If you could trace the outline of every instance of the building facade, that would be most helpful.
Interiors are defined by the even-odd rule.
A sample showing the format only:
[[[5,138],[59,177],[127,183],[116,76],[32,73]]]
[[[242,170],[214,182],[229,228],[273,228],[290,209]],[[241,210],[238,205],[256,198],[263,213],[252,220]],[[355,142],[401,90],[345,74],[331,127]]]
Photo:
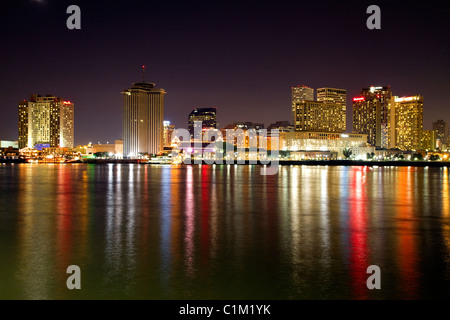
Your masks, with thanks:
[[[192,138],[194,135],[194,122],[202,122],[202,129],[217,129],[217,108],[195,108],[189,115],[188,124],[188,128]]]
[[[343,151],[348,148],[352,150],[352,154],[357,158],[364,158],[366,154],[374,151],[374,148],[369,146],[367,142],[367,135],[363,134],[347,134],[323,132],[281,132],[279,136],[279,146],[281,151],[297,152],[314,151],[327,151],[336,152],[339,158],[344,158]]]
[[[292,117],[292,123],[295,123],[295,119],[296,109],[297,104],[301,103],[305,101],[314,101],[314,89],[304,85],[300,86],[300,85],[291,88],[291,95]]]
[[[74,105],[72,102],[50,95],[43,97],[39,95],[31,95],[30,101],[25,100],[19,103],[18,112],[19,110],[19,121],[18,125],[19,133],[19,148],[33,148],[37,145],[48,145],[52,148],[73,148],[74,144]]]
[[[272,130],[277,130],[280,132],[291,132],[295,131],[294,127],[290,122],[286,121],[277,121],[277,122],[270,124],[267,129],[269,133]]]
[[[175,130],[175,126],[173,125],[171,125],[170,121],[165,121],[163,122],[164,130],[164,148],[170,148],[172,144],[172,135]]]
[[[333,105],[339,105],[342,109],[342,123],[346,124],[347,97],[347,92],[345,89],[329,88],[318,88],[317,91],[317,101],[322,102],[326,104]],[[345,132],[345,127],[344,130]]]
[[[400,97],[393,97],[393,102],[390,107],[395,109],[390,109],[390,117],[394,116],[395,118],[389,121],[391,124],[389,128],[391,139],[394,139],[395,143],[391,143],[391,146],[404,151],[422,150],[423,118],[423,96],[418,95],[416,96],[398,98]]]
[[[11,148],[18,149],[19,147],[18,141],[12,141],[0,140],[0,148]]]
[[[236,129],[249,130],[251,129],[260,130],[265,128],[265,125],[261,123],[245,122],[237,122],[233,123]]]
[[[304,102],[297,103],[295,107],[295,114],[294,125],[295,131],[306,131],[329,132],[344,132],[346,128],[345,113],[343,110],[342,106],[334,104],[327,104],[323,102],[313,101],[302,101]]]
[[[436,132],[436,140],[437,146],[440,150],[447,149],[448,145],[448,137],[449,133],[448,128],[448,123],[443,120],[438,120],[435,122],[433,122],[433,128]]]
[[[365,134],[368,136],[368,141],[370,145],[380,148],[388,148],[389,135],[388,124],[389,106],[392,96],[392,92],[389,86],[385,87],[372,87],[368,88],[363,88],[360,96],[353,99],[353,129],[354,133]]]
[[[123,150],[125,158],[133,158],[143,154],[156,154],[163,150],[163,141],[164,99],[166,93],[164,89],[156,88],[154,83],[143,82],[133,83],[132,87],[127,89],[122,92],[123,98]]]
[[[436,149],[436,131],[432,130],[423,130],[422,135],[422,145],[421,149],[425,151],[435,151]]]

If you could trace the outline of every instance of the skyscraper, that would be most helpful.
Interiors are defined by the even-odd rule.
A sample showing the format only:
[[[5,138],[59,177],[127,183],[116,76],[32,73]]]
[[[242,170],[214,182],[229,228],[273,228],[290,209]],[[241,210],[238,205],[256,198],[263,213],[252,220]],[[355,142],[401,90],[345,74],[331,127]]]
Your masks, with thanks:
[[[432,151],[436,150],[436,131],[432,130],[423,130],[422,135],[422,150]]]
[[[361,92],[361,96],[353,99],[353,129],[355,133],[364,134],[368,134],[368,142],[373,146],[384,148],[388,148],[389,135],[388,128],[389,103],[391,102],[392,92],[389,86],[385,87],[372,87],[368,88],[363,88]]]
[[[342,109],[342,120],[341,120],[344,125],[344,132],[346,128],[346,112],[347,96],[347,92],[345,89],[327,88],[318,88],[317,91],[317,101],[322,102],[329,105],[339,105]]]
[[[74,105],[72,102],[50,95],[43,97],[39,95],[31,95],[30,101],[25,100],[19,103],[19,121],[18,125],[19,129],[19,148],[33,148],[37,145],[40,145],[55,148],[73,148],[74,142]]]
[[[292,102],[292,122],[295,126],[296,110],[296,105],[305,101],[314,101],[314,89],[304,85],[300,86],[301,85],[294,87],[291,88]]]
[[[448,128],[448,123],[443,120],[439,120],[435,122],[433,122],[433,128],[436,132],[437,147],[442,150],[448,146],[448,133],[449,135]]]
[[[163,123],[164,131],[164,135],[163,142],[164,148],[168,148],[171,147],[172,141],[172,135],[175,130],[175,126],[173,125],[171,125],[170,121],[164,121]]]
[[[395,147],[401,150],[422,150],[423,118],[423,97],[419,95],[416,96],[404,97],[403,98],[393,97],[395,110],[390,113],[395,115]]]
[[[189,115],[188,125],[189,131],[192,138],[194,135],[194,122],[202,122],[202,129],[216,129],[217,125],[217,109],[215,108],[195,108]]]
[[[347,93],[345,89],[327,88],[321,88],[317,89],[317,101],[326,102],[324,103],[331,104],[336,104],[346,108],[347,97]]]
[[[155,88],[155,83],[143,82],[133,83],[132,87],[123,91],[123,128],[124,150],[124,157],[131,158],[138,156],[140,154],[156,154],[163,150],[163,134],[164,98],[166,93],[164,89]]]
[[[337,133],[345,131],[346,123],[342,116],[342,106],[334,104],[327,104],[323,102],[311,101],[302,101],[304,102],[296,103],[294,117],[294,124],[295,131],[311,131]]]

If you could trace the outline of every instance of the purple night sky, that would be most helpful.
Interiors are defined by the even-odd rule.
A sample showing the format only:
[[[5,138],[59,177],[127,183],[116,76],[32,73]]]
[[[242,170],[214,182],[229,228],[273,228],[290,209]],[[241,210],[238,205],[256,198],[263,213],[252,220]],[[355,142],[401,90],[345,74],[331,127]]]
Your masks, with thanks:
[[[0,140],[17,139],[17,104],[33,93],[61,96],[75,103],[75,144],[112,141],[122,137],[122,103],[121,90],[142,79],[141,66],[147,65],[147,80],[166,90],[165,117],[178,127],[187,127],[187,117],[194,107],[217,107],[220,128],[235,121],[263,122],[267,125],[278,120],[290,120],[290,87],[302,83],[314,88],[327,86],[348,89],[348,130],[351,131],[351,100],[364,87],[390,85],[396,96],[424,94],[424,129],[431,129],[432,122],[438,119],[450,120],[448,93],[450,86],[450,59],[449,24],[450,2],[378,1],[229,1],[112,1],[16,0],[0,2],[1,93]],[[73,3],[79,5],[82,12],[82,30],[69,31],[66,27],[66,8]],[[382,30],[367,30],[366,25],[366,8],[372,4],[380,5],[382,13]]]

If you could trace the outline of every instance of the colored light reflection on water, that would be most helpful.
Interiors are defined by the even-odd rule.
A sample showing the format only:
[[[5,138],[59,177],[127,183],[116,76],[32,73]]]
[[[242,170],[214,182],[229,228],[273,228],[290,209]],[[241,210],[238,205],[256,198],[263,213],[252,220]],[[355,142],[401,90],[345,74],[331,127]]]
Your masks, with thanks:
[[[0,298],[5,299],[391,299],[450,298],[450,233],[449,172],[447,168],[310,167],[306,166],[281,167],[277,176],[260,176],[258,166],[202,166],[72,165],[22,165],[0,166]],[[79,265],[82,271],[82,291],[70,291],[65,288],[66,268],[70,265]],[[382,271],[382,289],[370,291],[366,286],[368,265],[378,265]]]

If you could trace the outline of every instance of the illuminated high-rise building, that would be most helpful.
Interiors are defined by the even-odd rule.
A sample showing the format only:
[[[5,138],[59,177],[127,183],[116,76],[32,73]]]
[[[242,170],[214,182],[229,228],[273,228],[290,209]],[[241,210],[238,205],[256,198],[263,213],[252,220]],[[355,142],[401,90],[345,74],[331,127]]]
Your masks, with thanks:
[[[423,150],[430,151],[435,151],[436,149],[436,131],[432,130],[423,130],[422,135],[422,145],[421,149]]]
[[[74,105],[72,102],[50,95],[43,97],[39,95],[31,95],[30,101],[25,100],[19,103],[19,148],[33,148],[38,145],[54,148],[73,148],[74,144]]]
[[[345,89],[329,88],[318,88],[317,91],[317,101],[322,102],[328,105],[337,105],[341,107],[342,111],[341,113],[342,119],[336,121],[341,121],[342,124],[344,124],[344,132],[346,129],[346,116],[347,92]]]
[[[168,148],[171,147],[172,141],[172,135],[175,130],[175,126],[173,125],[171,125],[170,121],[165,121],[163,122],[164,132],[164,148]]]
[[[307,86],[302,85],[302,86],[298,85],[300,86],[293,87],[291,88],[291,92],[292,100],[291,98],[292,112],[292,122],[295,124],[294,122],[296,117],[296,106],[300,103],[304,102],[305,101],[314,101],[314,89]]]
[[[388,113],[389,115],[389,103],[391,102],[392,92],[389,86],[385,87],[372,87],[368,88],[363,88],[360,96],[353,99],[353,132],[361,134],[367,134],[369,144],[376,147],[384,148],[388,148],[389,142]]]
[[[154,83],[143,82],[133,83],[132,87],[123,91],[123,121],[124,157],[131,158],[139,156],[141,154],[156,154],[164,149],[163,127],[164,115],[164,98],[166,93],[164,89],[156,88]]]
[[[216,129],[217,125],[217,109],[215,108],[195,108],[189,115],[188,125],[189,131],[192,137],[194,136],[194,122],[202,122],[202,129],[206,130],[207,129]]]
[[[418,95],[416,96],[405,97],[401,98],[397,97],[392,97],[392,102],[390,105],[391,110],[390,114],[395,117],[395,118],[389,122],[394,125],[390,127],[391,135],[396,143],[391,142],[391,146],[405,151],[416,150],[422,150],[423,119],[423,96]]]
[[[448,145],[449,141],[448,140],[448,133],[449,135],[448,127],[448,123],[443,120],[439,120],[435,122],[433,122],[433,128],[436,132],[436,138],[437,146],[440,150],[445,149]]]
[[[323,102],[311,101],[304,101],[295,104],[294,124],[295,131],[307,131],[330,132],[338,133],[345,131],[346,127],[345,117],[342,116],[343,112],[342,106],[335,104],[327,104]]]

